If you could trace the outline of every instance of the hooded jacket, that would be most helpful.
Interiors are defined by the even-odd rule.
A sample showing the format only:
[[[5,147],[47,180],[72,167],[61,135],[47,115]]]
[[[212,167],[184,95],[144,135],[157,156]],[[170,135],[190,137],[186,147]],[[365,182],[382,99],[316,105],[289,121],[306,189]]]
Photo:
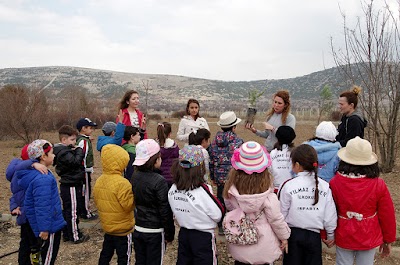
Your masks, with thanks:
[[[280,210],[280,204],[277,197],[273,192],[272,188],[263,193],[250,195],[246,194],[240,195],[235,186],[231,186],[228,192],[230,197],[225,198],[225,203],[228,210],[233,210],[239,208],[245,213],[249,215],[252,219],[264,208],[264,212],[255,223],[255,225],[258,230],[259,240],[257,244],[253,245],[238,245],[228,244],[229,251],[234,259],[241,262],[249,264],[260,264],[271,263],[278,259],[282,255],[282,251],[280,249],[280,240],[284,240],[289,238],[291,232]]]
[[[99,136],[97,140],[97,143],[96,147],[98,151],[101,151],[102,147],[107,144],[115,144],[120,146],[122,142],[124,134],[124,131],[126,126],[122,122],[118,122],[116,128],[114,136]]]
[[[328,182],[332,179],[336,172],[338,167],[339,161],[337,154],[338,150],[341,148],[340,144],[322,140],[316,139],[304,143],[310,145],[315,149],[317,153],[318,159],[318,177],[319,177]]]
[[[341,121],[338,126],[338,135],[336,136],[336,140],[339,141],[341,146],[345,147],[348,141],[358,136],[361,138],[365,137],[364,136],[364,129],[367,125],[367,120],[363,117],[362,113],[356,110],[351,114],[349,116],[345,115],[341,118]]]
[[[26,170],[20,170],[16,172],[16,176],[18,179],[18,183],[25,191],[24,207],[27,219],[36,237],[38,237],[41,232],[45,232],[54,233],[60,231],[66,224],[62,214],[61,202],[58,190],[58,186],[53,174],[49,169],[48,174],[43,174],[34,169],[28,169]]]
[[[102,147],[101,157],[103,172],[101,176],[97,179],[93,190],[94,198],[99,214],[102,227],[105,233],[117,236],[124,236],[133,232],[135,222],[133,213],[134,205],[134,200],[131,185],[127,179],[123,177],[123,173],[129,161],[129,156],[127,152],[119,146],[112,144],[108,144]]]
[[[78,147],[74,149],[70,146],[59,143],[54,145],[54,152],[55,156],[53,164],[55,165],[55,169],[60,178],[60,183],[64,185],[71,186],[79,186],[83,185],[85,178],[85,169],[83,165],[84,154],[82,148]]]
[[[173,179],[172,175],[171,174],[171,167],[173,163],[173,161],[179,157],[179,146],[171,139],[167,138],[165,143],[163,147],[160,148],[162,163],[160,169],[164,178],[166,179],[168,184],[172,185]]]
[[[210,155],[210,162],[209,166],[210,172],[210,179],[215,181],[219,185],[223,185],[231,168],[231,158],[233,154],[235,149],[239,148],[243,144],[243,140],[237,136],[235,132],[229,131],[226,132],[218,131],[210,147],[209,153]]]
[[[394,205],[387,187],[383,179],[362,177],[354,178],[337,173],[331,181],[330,184],[333,196],[335,201],[338,214],[338,225],[335,234],[335,244],[340,247],[351,250],[369,250],[381,245],[383,243],[393,243],[396,239],[396,225]],[[348,213],[356,213],[362,215],[360,220]]]
[[[189,134],[199,129],[204,128],[208,130],[210,130],[207,122],[204,117],[199,117],[195,120],[189,115],[185,116],[184,115],[180,122],[177,133],[177,139],[181,141],[188,142]]]

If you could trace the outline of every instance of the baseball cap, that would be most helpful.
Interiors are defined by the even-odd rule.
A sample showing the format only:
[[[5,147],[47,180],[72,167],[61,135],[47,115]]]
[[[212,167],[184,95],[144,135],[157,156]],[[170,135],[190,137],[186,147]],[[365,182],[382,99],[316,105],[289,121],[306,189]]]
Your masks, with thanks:
[[[204,162],[204,157],[201,148],[197,146],[193,145],[187,145],[180,149],[179,152],[179,165],[184,168],[190,168],[194,167],[199,166]]]
[[[110,121],[105,123],[104,124],[102,128],[102,130],[105,135],[109,135],[114,131],[116,130],[116,125],[117,127],[116,123]]]
[[[51,150],[52,146],[51,143],[46,140],[40,139],[35,140],[29,144],[27,152],[28,152],[29,159],[36,159],[40,157]],[[45,149],[43,147],[46,143],[50,146]]]
[[[151,157],[159,152],[160,152],[160,147],[158,143],[153,139],[147,139],[140,141],[136,146],[136,156],[133,165],[140,166],[145,164]]]
[[[93,126],[93,127],[97,126],[97,124],[89,119],[90,118],[81,118],[77,123],[76,127],[79,131],[80,129],[81,131],[82,127],[87,126]]]

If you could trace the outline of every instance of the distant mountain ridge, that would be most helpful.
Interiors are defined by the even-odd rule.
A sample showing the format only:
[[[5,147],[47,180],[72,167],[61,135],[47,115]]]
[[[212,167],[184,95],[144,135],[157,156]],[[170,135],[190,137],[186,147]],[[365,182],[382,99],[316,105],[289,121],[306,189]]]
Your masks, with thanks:
[[[293,100],[312,103],[315,99],[319,98],[320,92],[325,85],[329,85],[332,89],[333,93],[337,95],[341,91],[349,88],[346,82],[339,73],[338,68],[336,67],[316,72],[296,78],[247,81],[225,81],[205,79],[173,75],[147,74],[128,73],[66,66],[51,66],[47,67],[11,68],[0,69],[0,86],[11,84],[21,84],[34,87],[45,88],[51,97],[57,96],[62,89],[69,86],[80,86],[86,88],[91,96],[103,100],[120,99],[126,90],[131,89],[138,90],[143,98],[146,86],[148,86],[148,97],[149,105],[159,104],[163,105],[169,102],[180,103],[186,102],[188,98],[196,98],[210,105],[233,102],[242,105],[247,103],[248,91],[254,89],[262,90],[266,88],[267,92],[259,102],[270,101],[270,95],[280,89],[287,89],[290,93]]]

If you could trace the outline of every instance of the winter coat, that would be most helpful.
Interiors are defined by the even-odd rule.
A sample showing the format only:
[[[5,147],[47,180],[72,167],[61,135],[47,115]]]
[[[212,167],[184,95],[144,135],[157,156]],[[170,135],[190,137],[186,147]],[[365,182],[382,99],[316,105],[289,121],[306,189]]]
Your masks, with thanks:
[[[101,157],[103,171],[101,176],[97,179],[93,190],[94,198],[99,214],[102,227],[105,233],[117,236],[124,236],[133,232],[135,222],[133,213],[134,205],[134,200],[131,185],[128,180],[123,177],[123,172],[127,165],[129,160],[129,156],[127,152],[117,145],[111,144],[107,144],[102,148]]]
[[[360,112],[356,111],[353,112],[353,113],[348,116],[347,115],[343,115],[340,122],[338,126],[338,135],[336,136],[336,140],[340,143],[342,147],[345,147],[348,141],[358,136],[361,138],[365,137],[364,136],[364,129],[367,125],[367,121]]]
[[[136,146],[132,144],[126,143],[121,147],[128,152],[129,157],[129,161],[127,166],[124,171],[124,176],[130,183],[134,170],[134,168],[133,163],[136,157]]]
[[[24,209],[25,209],[27,219],[36,237],[38,237],[41,232],[55,233],[61,230],[66,224],[62,214],[61,202],[59,194],[57,182],[51,171],[47,174],[43,174],[34,169],[29,169],[25,170],[20,170],[16,172],[16,176],[18,179],[18,183],[25,191]]]
[[[136,220],[136,226],[139,226],[143,228],[154,229],[164,229],[165,237],[166,241],[171,241],[174,239],[175,229],[172,212],[168,200],[168,186],[166,181],[161,174],[151,171],[135,171],[132,178],[132,187],[137,211],[135,216]]]
[[[121,146],[123,138],[126,125],[118,121],[116,128],[114,136],[99,136],[97,140],[97,150],[100,151],[101,151],[102,147],[107,144],[113,144]]]
[[[135,109],[136,112],[138,117],[139,129],[141,130],[139,130],[141,138],[142,139],[146,139],[148,138],[147,131],[145,130],[140,129],[140,127],[142,123],[143,118],[143,114],[139,109]],[[129,112],[127,108],[123,109],[122,110],[123,114],[123,116],[124,114],[122,123],[127,126],[132,126],[130,117]],[[120,122],[117,116],[116,123]],[[124,140],[123,143],[125,142]]]
[[[210,179],[215,181],[219,185],[224,185],[228,174],[231,168],[231,158],[233,154],[235,149],[239,148],[243,144],[243,140],[237,136],[234,132],[230,131],[225,132],[220,131],[216,134],[215,138],[210,146],[209,152],[210,158],[210,162],[209,166],[210,170]]]
[[[318,176],[324,180],[328,182],[332,179],[336,172],[338,167],[339,161],[337,154],[338,151],[341,147],[338,142],[334,143],[318,139],[309,141],[304,143],[310,145],[316,150],[318,158]]]
[[[234,259],[241,262],[249,264],[260,264],[271,263],[276,260],[282,255],[282,251],[280,249],[280,240],[285,240],[289,238],[290,234],[290,229],[285,221],[280,209],[280,204],[277,197],[273,192],[272,188],[263,193],[250,195],[246,194],[240,195],[235,186],[231,186],[228,192],[230,197],[224,198],[227,209],[231,211],[238,208],[242,209],[244,213],[249,214],[252,219],[265,207],[264,212],[255,223],[255,225],[258,229],[259,239],[258,243],[254,245],[238,245],[228,244],[229,251]]]
[[[160,148],[162,162],[160,168],[162,176],[165,178],[168,184],[172,185],[173,181],[173,178],[171,174],[171,167],[173,163],[173,161],[179,157],[179,146],[172,140],[168,138],[169,141],[165,143],[163,147]]]
[[[340,247],[351,250],[369,250],[381,245],[383,243],[393,243],[396,239],[396,225],[394,205],[389,192],[385,183],[382,178],[352,177],[337,173],[330,182],[330,186],[332,190],[333,197],[335,201],[339,218],[337,228],[335,232],[335,244]],[[358,216],[358,221],[356,214],[360,214],[363,216]]]
[[[202,128],[209,130],[209,127],[207,122],[205,118],[201,117],[199,117],[195,120],[191,117],[193,116],[187,115],[189,116],[185,116],[181,119],[177,133],[177,139],[181,141],[188,142],[188,140],[189,134]]]
[[[56,172],[60,178],[60,184],[68,186],[82,186],[84,182],[85,178],[85,169],[83,165],[84,154],[82,148],[78,147],[74,149],[70,146],[59,143],[54,145],[54,152],[55,156],[53,164],[55,165]]]
[[[36,160],[29,160],[13,159],[8,166],[6,170],[6,176],[7,180],[11,182],[10,184],[10,188],[12,195],[9,200],[10,204],[10,213],[19,206],[21,214],[17,216],[16,220],[18,225],[26,224],[26,217],[24,207],[24,203],[25,191],[22,187],[18,185],[18,179],[15,175],[16,171],[30,168],[35,161]]]
[[[81,148],[82,148],[84,155],[83,164],[86,172],[93,173],[94,160],[92,143],[89,136],[79,134],[76,141],[76,145]]]

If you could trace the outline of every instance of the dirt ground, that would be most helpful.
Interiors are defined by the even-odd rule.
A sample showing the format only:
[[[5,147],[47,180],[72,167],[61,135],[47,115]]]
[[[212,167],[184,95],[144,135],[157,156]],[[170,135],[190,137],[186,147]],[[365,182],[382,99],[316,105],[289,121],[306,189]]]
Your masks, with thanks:
[[[84,229],[82,230],[91,236],[90,240],[81,244],[75,245],[68,243],[61,242],[60,249],[57,260],[57,264],[97,264],[100,251],[102,247],[103,237],[102,230],[95,227]],[[9,183],[5,178],[5,169],[12,158],[19,157],[21,148],[23,144],[19,141],[11,140],[0,141],[0,156],[4,158],[0,162],[0,169],[3,175],[0,179],[0,213],[9,213],[9,198],[10,196]],[[5,254],[18,250],[19,238],[19,227],[13,222],[0,222],[0,257]],[[398,167],[393,173],[381,175],[386,182],[392,195],[396,210],[396,216],[398,221],[400,214],[399,210],[400,200],[400,191],[398,188],[400,184]],[[297,136],[295,142],[296,145],[300,144],[313,136],[316,125],[316,121],[297,121],[296,132]],[[219,264],[233,264],[225,245],[224,238],[217,236],[217,247]],[[177,253],[177,236],[173,243],[167,246],[164,264],[175,264]],[[377,255],[375,264],[400,264],[400,248],[394,247],[394,252],[398,254],[383,260]],[[263,139],[256,136],[239,125],[237,134],[246,141],[253,140],[263,143]],[[95,172],[93,176],[93,182],[101,175],[101,163],[98,151],[94,151],[95,159]],[[323,250],[323,264],[330,265],[335,264],[335,255],[330,251]],[[0,259],[0,264],[17,264],[17,253],[1,258]],[[58,142],[58,136],[57,132],[50,132],[44,134],[42,138],[50,141],[54,143]],[[217,119],[208,118],[211,132],[213,137],[219,128],[216,124]],[[148,130],[150,138],[154,138],[156,134],[156,121],[150,121]],[[175,135],[178,126],[179,120],[175,119],[166,119],[165,121],[171,122],[173,127],[173,135]],[[101,134],[101,130],[97,129],[94,134],[95,139]],[[114,258],[111,264],[116,264],[116,254]],[[261,124],[256,122],[256,127],[261,128]],[[134,255],[132,255],[132,260],[131,264],[134,264]],[[282,264],[279,261],[273,264]],[[92,144],[96,145],[96,141]]]

